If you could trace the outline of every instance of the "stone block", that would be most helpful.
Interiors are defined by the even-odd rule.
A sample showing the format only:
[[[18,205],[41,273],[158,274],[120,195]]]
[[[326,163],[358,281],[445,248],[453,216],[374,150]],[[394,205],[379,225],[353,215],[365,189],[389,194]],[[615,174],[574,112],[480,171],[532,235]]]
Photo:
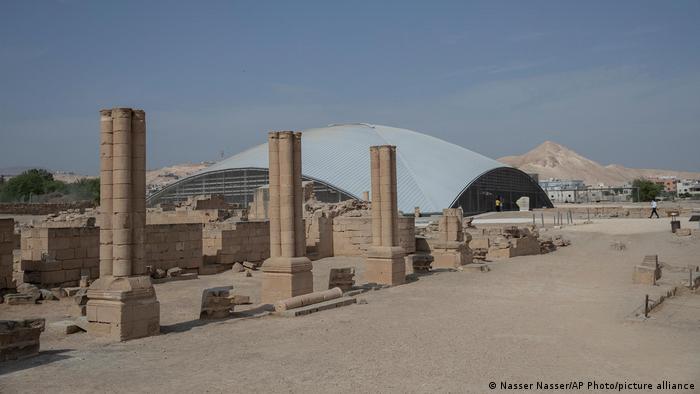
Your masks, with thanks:
[[[494,260],[505,259],[513,257],[513,248],[509,247],[502,248],[492,247],[488,249],[486,257],[489,260]]]
[[[675,231],[676,236],[691,236],[691,229],[687,228],[680,228]]]
[[[469,244],[470,247],[474,249],[489,249],[490,245],[490,243],[489,238],[473,238]]]
[[[355,275],[355,269],[351,267],[347,268],[331,268],[329,275],[329,284],[328,289],[331,289],[337,287],[344,291],[351,290],[355,283],[354,277]]]
[[[62,335],[68,335],[84,331],[72,321],[66,320],[62,320],[64,321],[60,321],[49,323],[48,328],[49,331],[52,331]]]
[[[656,285],[656,268],[643,265],[638,265],[634,267],[633,276],[633,283],[637,284]]]
[[[45,330],[45,319],[29,319],[27,320],[0,320],[0,362],[20,359],[37,355],[40,348],[40,334]]]
[[[19,293],[15,294],[5,294],[4,299],[5,304],[10,305],[14,305],[35,304],[37,299],[37,298],[29,294],[24,294]]]
[[[457,268],[472,261],[468,261],[469,254],[457,249],[443,249],[441,250],[433,250],[432,254],[434,258],[434,260],[432,264],[432,268]]]
[[[213,288],[205,289],[202,294],[200,314],[200,319],[218,319],[227,317],[231,314],[233,307],[230,297],[230,292],[233,288],[233,286],[222,286]]]

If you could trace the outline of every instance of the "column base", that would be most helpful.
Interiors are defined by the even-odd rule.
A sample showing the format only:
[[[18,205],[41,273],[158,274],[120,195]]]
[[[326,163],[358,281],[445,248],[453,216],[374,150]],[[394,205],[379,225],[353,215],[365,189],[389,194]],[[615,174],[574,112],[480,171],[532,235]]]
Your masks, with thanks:
[[[457,268],[461,266],[472,262],[472,255],[467,250],[451,249],[442,249],[430,251],[434,258],[432,265],[432,268]]]
[[[405,252],[403,248],[399,247],[381,247],[371,246],[368,251],[365,261],[364,281],[368,283],[374,283],[390,285],[397,285],[404,284],[406,276],[405,259]]]
[[[306,256],[302,257],[272,257],[265,260],[261,267],[263,273],[261,295],[261,302],[265,304],[273,304],[278,301],[284,299],[313,292],[313,286],[312,263]]]
[[[92,335],[108,337],[119,341],[123,341],[160,334],[160,312],[159,305],[154,288],[149,276],[127,277],[119,277],[105,276],[93,282],[87,292],[88,300],[86,309],[88,324],[88,333]]]

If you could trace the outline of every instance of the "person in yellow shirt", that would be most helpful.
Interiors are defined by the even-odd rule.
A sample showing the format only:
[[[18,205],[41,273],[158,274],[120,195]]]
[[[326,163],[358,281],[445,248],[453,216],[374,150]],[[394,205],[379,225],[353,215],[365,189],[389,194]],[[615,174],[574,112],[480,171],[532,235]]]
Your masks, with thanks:
[[[497,212],[501,212],[501,202],[500,197],[497,197],[495,201],[495,205],[496,209]]]

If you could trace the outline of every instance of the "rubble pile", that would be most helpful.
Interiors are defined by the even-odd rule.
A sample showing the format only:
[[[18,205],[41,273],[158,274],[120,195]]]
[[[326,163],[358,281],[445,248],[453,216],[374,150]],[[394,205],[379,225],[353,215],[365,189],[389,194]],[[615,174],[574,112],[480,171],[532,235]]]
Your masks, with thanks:
[[[370,216],[370,203],[366,201],[354,200],[348,200],[337,203],[325,203],[317,200],[314,195],[304,203],[304,215],[305,219],[311,218],[314,216],[319,215],[317,212],[321,211],[323,216],[330,218],[341,216],[357,217],[364,216]]]
[[[99,210],[96,208],[89,208],[85,209],[71,209],[48,215],[40,221],[42,227],[92,227],[96,226],[96,219],[99,215]]]
[[[543,254],[549,253],[555,251],[559,247],[564,247],[570,245],[570,241],[561,237],[562,236],[558,235],[553,237],[549,236],[543,237],[539,239],[540,245],[540,253]]]

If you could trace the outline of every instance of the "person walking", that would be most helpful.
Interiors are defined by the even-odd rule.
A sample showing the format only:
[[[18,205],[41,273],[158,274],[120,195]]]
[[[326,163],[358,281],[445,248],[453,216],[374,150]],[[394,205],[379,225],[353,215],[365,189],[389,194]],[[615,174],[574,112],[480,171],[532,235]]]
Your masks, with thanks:
[[[659,217],[657,210],[657,204],[656,199],[652,199],[651,204],[651,206],[652,210],[650,215],[649,218],[652,218],[653,215],[656,215],[656,218],[660,218]]]
[[[495,207],[497,212],[501,212],[501,201],[500,197],[497,197],[495,201]]]

